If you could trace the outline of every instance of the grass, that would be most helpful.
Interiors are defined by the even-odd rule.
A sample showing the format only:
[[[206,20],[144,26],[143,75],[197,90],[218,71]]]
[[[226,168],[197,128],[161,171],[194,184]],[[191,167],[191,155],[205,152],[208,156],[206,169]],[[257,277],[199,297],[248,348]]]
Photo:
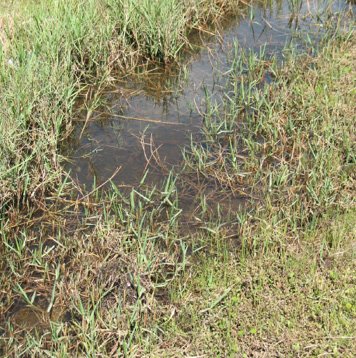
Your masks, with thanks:
[[[251,193],[262,200],[249,214],[237,220],[238,226],[234,236],[240,243],[238,250],[223,248],[227,245],[223,232],[216,230],[207,254],[200,253],[194,266],[176,285],[172,295],[180,311],[170,327],[172,334],[168,340],[175,340],[178,331],[186,341],[188,354],[212,356],[264,356],[313,357],[326,355],[353,357],[355,349],[355,291],[353,285],[355,277],[355,244],[354,149],[355,89],[354,70],[350,68],[356,56],[355,37],[347,34],[338,40],[327,41],[316,58],[299,59],[294,55],[286,59],[283,68],[276,67],[275,62],[264,59],[259,59],[252,53],[233,58],[227,101],[220,106],[208,106],[205,120],[207,145],[195,144],[186,154],[190,175],[195,172],[203,179],[212,181],[222,191]],[[272,85],[260,85],[267,72],[276,78]],[[205,236],[201,243],[207,245],[208,240]]]
[[[332,36],[327,33],[315,56],[297,56],[295,52],[286,53],[283,65],[278,65],[276,58],[268,58],[263,51],[259,54],[241,52],[237,43],[231,55],[223,104],[211,103],[207,92],[207,108],[204,118],[203,140],[185,149],[183,167],[171,172],[164,184],[153,188],[143,183],[126,195],[113,184],[112,190],[87,196],[83,200],[57,195],[49,213],[40,214],[33,209],[23,217],[8,216],[1,223],[1,282],[0,287],[1,355],[9,357],[45,356],[158,357],[194,356],[217,357],[316,357],[320,356],[353,357],[356,349],[355,234],[355,106],[356,88],[355,77],[356,38],[352,32],[333,32]],[[11,161],[7,165],[13,178],[4,180],[18,188],[18,200],[24,200],[24,192],[39,204],[41,195],[48,198],[48,187],[43,178],[52,178],[57,160],[56,149],[71,107],[58,106],[75,98],[77,87],[73,86],[63,100],[58,89],[47,97],[52,84],[70,77],[57,75],[55,82],[42,80],[43,90],[37,95],[31,77],[10,66],[13,84],[0,90],[9,92],[0,101],[7,101],[3,108],[21,115],[24,108],[31,108],[29,116],[34,120],[41,112],[53,123],[47,128],[41,121],[11,122],[11,112],[2,128],[16,132],[15,142],[5,135]],[[244,208],[230,212],[228,221],[219,205],[212,211],[204,185],[215,188],[219,195],[246,197]],[[199,197],[198,209],[194,214],[198,228],[189,232],[182,230],[184,218],[180,206],[184,193],[195,191]],[[80,82],[96,65],[80,61],[74,72],[58,65],[64,72],[50,72],[68,74]],[[37,69],[48,75],[42,63],[24,55],[24,67]],[[26,101],[12,95],[15,84],[26,94]],[[38,158],[49,175],[36,177]],[[26,129],[31,147],[24,143],[18,152]],[[67,184],[60,185],[52,187],[61,194]],[[43,101],[53,104],[53,113],[42,110],[49,107]],[[274,78],[270,85],[263,82],[267,75]],[[39,138],[56,138],[51,145]],[[30,159],[22,165],[23,152]],[[88,48],[95,45],[85,37]]]
[[[73,105],[78,95],[89,84],[100,88],[111,73],[120,69],[132,69],[143,60],[153,60],[168,63],[176,59],[180,49],[187,41],[187,35],[190,30],[209,21],[213,21],[225,11],[236,9],[238,3],[231,1],[188,1],[183,5],[181,1],[141,1],[125,0],[98,0],[62,2],[45,0],[33,2],[27,1],[1,2],[0,35],[0,83],[1,88],[0,113],[0,164],[0,206],[5,212],[12,206],[36,205],[43,200],[44,194],[55,191],[61,180],[60,157],[58,153],[59,143],[70,133]]]
[[[231,251],[225,253],[218,250],[215,258],[210,255],[202,255],[196,260],[200,263],[190,272],[182,278],[173,291],[173,300],[178,308],[178,315],[167,328],[169,335],[166,340],[173,343],[177,338],[177,331],[187,343],[187,351],[190,355],[223,356],[292,356],[313,357],[328,353],[332,356],[343,356],[352,357],[355,347],[355,291],[352,283],[355,278],[355,233],[354,229],[355,214],[333,216],[332,226],[328,217],[318,221],[317,228],[289,243],[284,232],[288,229],[282,224],[271,226],[267,223],[259,228],[253,237],[269,244],[255,249],[245,247],[241,252]],[[174,356],[181,352],[182,346],[171,347]]]

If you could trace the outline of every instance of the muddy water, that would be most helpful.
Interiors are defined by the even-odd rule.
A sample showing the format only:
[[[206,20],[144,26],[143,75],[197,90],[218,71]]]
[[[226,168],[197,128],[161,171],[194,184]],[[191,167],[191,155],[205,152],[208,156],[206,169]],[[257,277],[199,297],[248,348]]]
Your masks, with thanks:
[[[112,176],[117,168],[121,168],[112,181],[118,185],[138,185],[146,169],[150,170],[149,181],[156,182],[163,178],[165,172],[162,168],[162,163],[168,168],[180,162],[182,148],[191,142],[191,136],[198,141],[202,123],[202,115],[206,108],[206,90],[217,102],[223,96],[224,80],[223,73],[229,69],[229,54],[237,41],[240,48],[250,49],[259,53],[262,46],[267,54],[280,54],[285,45],[293,40],[303,47],[308,39],[309,45],[315,43],[324,31],[324,23],[331,14],[336,14],[351,4],[343,1],[334,2],[330,5],[328,1],[301,1],[293,8],[292,1],[278,1],[265,7],[256,3],[241,16],[229,18],[218,29],[193,34],[190,38],[192,46],[183,53],[179,68],[165,69],[159,66],[147,69],[139,76],[127,76],[117,81],[114,87],[102,97],[104,104],[91,113],[83,111],[76,120],[75,131],[67,143],[65,154],[70,156],[71,161],[66,167],[74,178],[91,190],[94,179],[100,184]]]

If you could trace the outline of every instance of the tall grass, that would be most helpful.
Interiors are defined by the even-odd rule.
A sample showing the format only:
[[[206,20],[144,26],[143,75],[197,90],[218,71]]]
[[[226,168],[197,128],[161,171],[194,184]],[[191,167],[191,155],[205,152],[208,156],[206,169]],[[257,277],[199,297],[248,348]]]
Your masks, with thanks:
[[[215,17],[227,9],[235,8],[237,3],[229,0],[223,1],[195,1],[159,0],[153,1],[109,0],[65,1],[43,0],[35,2],[26,1],[2,2],[2,11],[0,21],[0,171],[0,207],[4,207],[6,203],[22,203],[26,200],[32,202],[41,198],[46,190],[54,189],[58,184],[60,173],[58,150],[59,142],[70,132],[73,104],[78,93],[87,84],[99,81],[115,69],[132,69],[141,59],[149,59],[167,62],[174,60],[179,50],[187,40],[186,36],[190,28]]]

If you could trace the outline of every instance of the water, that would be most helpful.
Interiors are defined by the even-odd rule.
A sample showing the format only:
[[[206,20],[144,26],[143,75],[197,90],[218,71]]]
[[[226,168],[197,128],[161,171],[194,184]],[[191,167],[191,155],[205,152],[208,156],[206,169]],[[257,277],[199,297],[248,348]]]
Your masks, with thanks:
[[[79,117],[73,133],[66,146],[65,154],[70,156],[71,162],[66,165],[66,169],[71,171],[71,176],[90,189],[95,179],[97,184],[103,183],[112,176],[116,169],[121,168],[112,180],[116,185],[136,186],[140,181],[146,169],[150,170],[149,181],[156,182],[162,179],[167,172],[162,166],[168,169],[181,162],[181,149],[190,143],[192,135],[198,141],[202,124],[202,114],[205,110],[206,90],[216,102],[221,97],[225,79],[222,74],[229,69],[229,54],[237,41],[239,48],[250,49],[259,53],[263,47],[268,55],[278,54],[281,58],[283,48],[293,40],[301,48],[306,47],[306,41],[314,45],[325,30],[324,24],[331,14],[337,15],[343,8],[356,7],[344,1],[330,3],[326,1],[301,1],[294,8],[291,1],[278,1],[269,6],[256,3],[242,15],[226,19],[218,29],[193,34],[190,39],[193,46],[185,51],[179,67],[166,69],[159,66],[151,68],[140,76],[128,76],[117,81],[114,88],[108,91],[102,98],[105,104],[101,106],[88,117],[88,113],[84,110]]]

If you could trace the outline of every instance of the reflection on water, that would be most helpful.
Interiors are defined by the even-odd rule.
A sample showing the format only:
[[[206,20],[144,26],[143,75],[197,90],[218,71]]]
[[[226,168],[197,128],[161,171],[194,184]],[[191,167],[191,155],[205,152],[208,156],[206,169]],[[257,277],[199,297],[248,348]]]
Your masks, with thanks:
[[[180,68],[151,68],[139,76],[127,76],[116,83],[103,97],[104,104],[91,113],[83,111],[77,120],[74,132],[66,145],[65,152],[72,160],[65,167],[71,171],[71,176],[91,189],[94,179],[100,184],[110,178],[117,168],[121,168],[112,181],[118,185],[138,185],[146,168],[150,170],[148,181],[155,182],[161,180],[171,166],[179,163],[182,158],[180,149],[191,142],[191,136],[197,140],[201,128],[202,114],[205,110],[206,90],[211,95],[211,99],[218,102],[223,95],[225,78],[223,74],[229,69],[229,55],[237,41],[239,48],[251,49],[258,53],[263,46],[267,54],[279,54],[282,58],[282,49],[294,39],[301,47],[316,42],[324,30],[324,23],[332,13],[336,13],[351,5],[344,1],[330,3],[327,1],[277,1],[266,5],[256,2],[240,16],[226,19],[214,35],[208,31],[193,34],[190,39],[192,45],[183,53]]]

